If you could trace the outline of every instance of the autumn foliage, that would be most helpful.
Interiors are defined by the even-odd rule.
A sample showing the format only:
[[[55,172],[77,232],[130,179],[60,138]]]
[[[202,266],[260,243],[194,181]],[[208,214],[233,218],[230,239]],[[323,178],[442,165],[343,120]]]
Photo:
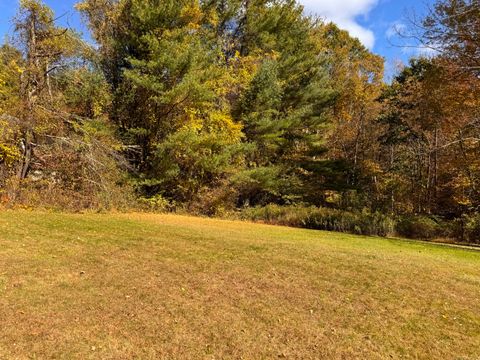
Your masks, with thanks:
[[[412,59],[389,84],[383,80],[384,60],[334,24],[304,15],[302,7],[294,0],[192,0],[170,1],[146,0],[83,0],[77,6],[91,32],[96,46],[87,45],[74,31],[56,26],[53,12],[38,0],[21,0],[13,37],[0,48],[0,173],[1,199],[4,205],[48,206],[71,209],[139,207],[152,210],[179,210],[210,215],[238,214],[259,220],[260,214],[279,213],[279,223],[354,232],[384,235],[395,234],[425,238],[439,237],[478,242],[480,201],[480,149],[479,6],[478,1],[438,0],[415,30],[423,46],[437,47],[436,57]]]

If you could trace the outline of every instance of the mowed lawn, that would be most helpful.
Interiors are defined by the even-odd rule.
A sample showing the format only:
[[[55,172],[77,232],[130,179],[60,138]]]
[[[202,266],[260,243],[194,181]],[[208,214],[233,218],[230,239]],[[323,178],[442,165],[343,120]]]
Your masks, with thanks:
[[[81,215],[18,211],[0,212],[0,359],[336,359],[480,359],[480,252],[412,242],[382,239],[237,222],[168,215],[126,214],[93,214]]]

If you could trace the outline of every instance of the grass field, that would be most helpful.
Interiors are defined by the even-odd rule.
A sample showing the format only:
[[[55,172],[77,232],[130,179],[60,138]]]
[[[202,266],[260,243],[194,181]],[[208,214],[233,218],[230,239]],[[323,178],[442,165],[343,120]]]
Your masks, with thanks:
[[[0,213],[0,359],[282,359],[480,359],[480,252],[426,244],[226,221],[167,215],[122,214],[76,215],[9,211]]]

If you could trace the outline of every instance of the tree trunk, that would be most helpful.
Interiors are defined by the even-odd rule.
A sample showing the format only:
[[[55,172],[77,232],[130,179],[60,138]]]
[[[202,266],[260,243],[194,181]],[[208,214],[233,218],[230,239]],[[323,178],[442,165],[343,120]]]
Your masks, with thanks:
[[[30,169],[30,167],[33,155],[33,131],[29,130],[25,132],[24,139],[24,145],[21,164],[19,168],[18,175],[18,179],[22,180],[26,178]]]

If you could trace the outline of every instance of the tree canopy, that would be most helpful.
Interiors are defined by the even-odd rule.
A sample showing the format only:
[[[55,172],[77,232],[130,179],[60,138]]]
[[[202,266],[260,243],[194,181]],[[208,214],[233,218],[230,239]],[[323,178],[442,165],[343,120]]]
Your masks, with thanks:
[[[365,214],[383,213],[393,218],[421,216],[464,224],[479,213],[480,150],[479,31],[480,7],[478,1],[437,0],[425,18],[411,29],[423,46],[436,47],[435,57],[412,59],[389,84],[383,80],[384,60],[336,25],[305,14],[296,0],[85,0],[75,6],[90,29],[95,45],[86,44],[74,31],[59,27],[51,10],[39,0],[21,0],[12,41],[0,47],[0,179],[3,203],[75,204],[75,208],[114,207],[137,201],[157,207],[214,215],[255,206],[314,206]]]

